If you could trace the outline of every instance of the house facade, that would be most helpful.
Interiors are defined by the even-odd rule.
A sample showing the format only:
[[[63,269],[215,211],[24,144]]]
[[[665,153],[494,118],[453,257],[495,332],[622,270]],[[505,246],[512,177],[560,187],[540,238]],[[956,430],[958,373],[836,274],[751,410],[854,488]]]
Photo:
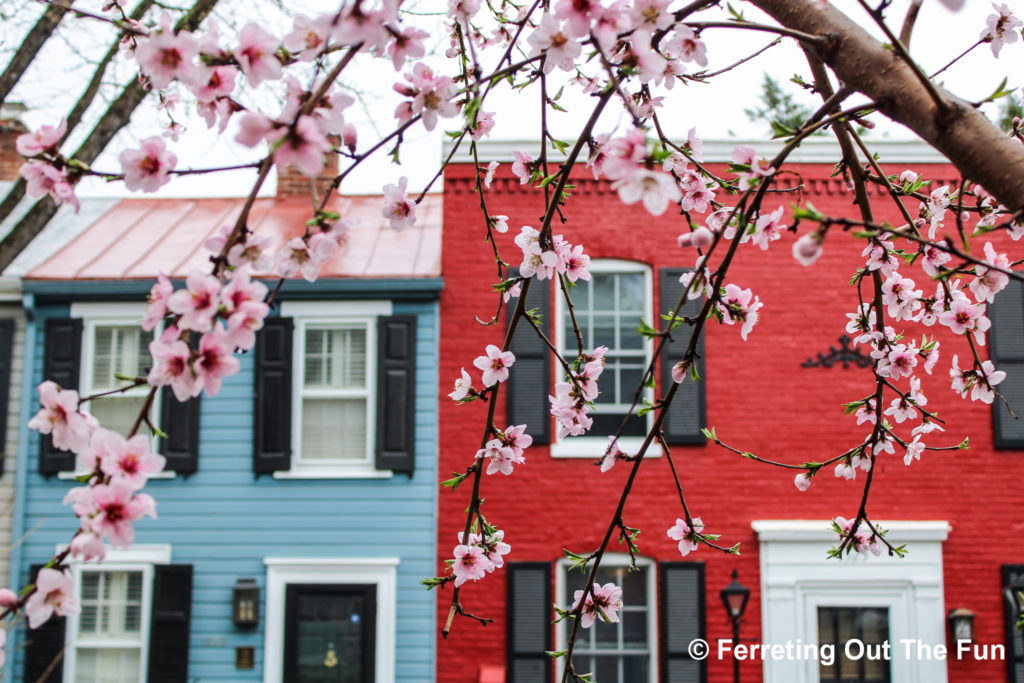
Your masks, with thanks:
[[[419,225],[398,235],[381,222],[381,197],[341,198],[331,208],[355,222],[346,251],[324,266],[316,283],[290,279],[283,285],[254,349],[238,356],[241,371],[227,378],[218,394],[180,403],[160,393],[149,415],[165,434],[155,445],[167,458],[167,472],[154,477],[145,488],[156,500],[158,519],[138,522],[131,548],[109,551],[105,563],[70,563],[82,604],[81,615],[53,620],[38,631],[19,629],[4,672],[7,680],[37,681],[48,670],[49,681],[327,681],[420,682],[434,678],[434,601],[417,582],[432,572],[436,549],[438,299],[440,291],[440,196],[429,196],[421,207]],[[117,388],[119,376],[137,376],[149,366],[148,335],[139,328],[147,293],[160,272],[179,285],[190,271],[210,266],[201,242],[237,216],[242,199],[127,199],[113,202],[98,217],[62,239],[62,248],[29,269],[23,280],[26,364],[20,390],[23,409],[36,410],[36,387],[46,377],[86,395]],[[69,542],[78,522],[62,501],[75,475],[75,460],[22,426],[14,536],[23,539],[13,556],[17,586],[32,581],[34,569]],[[302,234],[311,200],[283,190],[296,184],[283,179],[277,196],[256,200],[249,227],[283,241]],[[144,387],[89,404],[104,425],[127,432],[146,397]]]
[[[794,471],[762,466],[706,441],[700,428],[713,426],[723,443],[786,464],[825,460],[863,441],[865,433],[841,407],[874,391],[873,378],[845,339],[846,314],[857,309],[857,293],[844,285],[863,263],[860,244],[833,227],[819,261],[804,269],[793,261],[790,233],[766,252],[747,244],[737,253],[728,281],[753,290],[765,305],[746,343],[735,328],[709,322],[700,352],[700,382],[683,382],[665,424],[666,439],[690,509],[726,547],[741,543],[739,557],[702,548],[684,557],[666,532],[683,513],[667,456],[655,445],[647,454],[624,510],[623,523],[640,529],[638,572],[626,572],[625,546],[612,542],[597,579],[623,587],[622,621],[579,631],[576,672],[594,672],[601,683],[733,681],[732,627],[720,593],[735,577],[751,591],[739,632],[742,643],[791,646],[777,654],[748,654],[738,663],[741,680],[786,683],[829,681],[1024,681],[1024,643],[1012,627],[1021,609],[1012,599],[1024,576],[1024,540],[1016,475],[1024,446],[1020,428],[1004,407],[962,400],[949,389],[951,354],[971,354],[965,343],[944,329],[907,324],[912,336],[938,336],[944,357],[922,388],[946,428],[928,444],[955,445],[970,434],[970,449],[927,453],[909,467],[901,455],[879,457],[868,510],[895,545],[908,544],[908,557],[826,558],[836,539],[828,520],[856,516],[864,481],[834,478],[831,467],[820,471],[806,492],[794,487]],[[634,331],[641,319],[656,326],[682,295],[678,277],[695,263],[696,251],[677,247],[676,236],[688,230],[685,219],[672,211],[654,218],[639,205],[624,206],[606,180],[596,181],[581,164],[572,174],[573,192],[553,230],[589,254],[593,279],[572,289],[584,349],[609,346],[589,437],[559,439],[548,411],[548,395],[561,376],[530,328],[521,324],[511,343],[517,359],[497,408],[495,426],[527,424],[534,440],[512,475],[483,477],[484,514],[512,546],[502,569],[461,587],[462,608],[495,624],[457,618],[449,638],[437,640],[437,681],[560,681],[560,666],[543,652],[565,648],[568,621],[553,626],[552,602],[568,610],[584,578],[570,569],[563,547],[583,556],[600,545],[630,468],[622,462],[603,474],[596,465],[627,410],[652,348]],[[478,401],[459,406],[445,395],[465,367],[480,385],[472,360],[505,337],[506,309],[487,327],[498,305],[495,268],[485,233],[472,158],[458,157],[445,173],[443,272],[451,276],[441,298],[439,447],[441,477],[466,471],[479,447],[487,408]],[[492,144],[478,147],[480,163],[503,162],[485,196],[489,215],[508,215],[509,233],[495,235],[501,258],[517,267],[522,252],[512,241],[524,224],[538,228],[545,195],[508,171],[514,150],[532,151],[537,145]],[[796,175],[780,175],[781,193],[768,195],[766,210],[808,200],[826,215],[856,215],[842,177],[831,177],[838,149],[810,139],[797,153]],[[1020,284],[1013,282],[988,310],[994,326],[981,352],[1010,374],[1001,390],[1014,405],[1024,406],[1024,301]],[[960,183],[956,170],[931,150],[914,143],[881,143],[876,146],[888,174],[912,168],[939,185]],[[542,314],[542,328],[559,348],[577,348],[566,307],[548,282],[533,280],[526,307]],[[442,572],[464,523],[469,492],[460,488],[439,498],[438,567]],[[974,649],[958,658],[948,613],[960,607],[974,612]],[[676,339],[661,360],[652,399],[662,395],[685,345]],[[619,446],[634,454],[650,418],[630,418]],[[725,174],[732,145],[706,144],[705,155],[713,172]],[[877,219],[904,222],[880,190],[872,189]],[[935,286],[917,266],[902,269],[929,295]],[[437,593],[438,628],[447,617],[451,588]],[[869,651],[843,658],[845,645],[862,641]],[[712,645],[706,659],[689,645],[699,637]],[[832,661],[805,645],[837,647]],[[997,250],[1009,250],[1005,235],[991,233]],[[888,641],[888,657],[869,654]],[[755,143],[759,153],[771,158],[767,144]]]

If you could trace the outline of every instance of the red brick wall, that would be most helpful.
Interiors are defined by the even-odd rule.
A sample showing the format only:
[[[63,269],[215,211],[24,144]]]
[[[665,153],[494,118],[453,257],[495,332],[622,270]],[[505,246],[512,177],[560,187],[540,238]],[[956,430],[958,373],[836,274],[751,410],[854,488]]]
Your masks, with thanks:
[[[278,166],[277,170],[278,174],[276,195],[280,197],[289,196],[308,196],[310,192],[310,186],[309,177],[301,173],[293,165],[285,168]],[[326,164],[323,170],[314,180],[318,198],[322,197],[331,182],[338,173],[338,155],[330,152],[326,158]]]
[[[15,141],[17,136],[25,132],[25,128],[18,120],[0,120],[0,181],[11,181],[19,178],[19,169],[23,162],[23,158],[16,152]]]
[[[739,252],[728,281],[752,289],[764,303],[760,322],[744,344],[737,328],[709,323],[706,346],[707,420],[724,440],[761,455],[791,463],[828,458],[863,440],[864,430],[842,415],[841,403],[869,395],[874,387],[870,371],[800,367],[803,361],[835,344],[857,302],[854,290],[844,285],[860,264],[860,245],[837,229],[829,234],[823,257],[811,268],[800,267],[791,256],[792,235],[787,235],[766,252],[746,244]],[[868,511],[878,520],[948,520],[954,529],[943,546],[946,608],[966,606],[975,612],[978,642],[1003,643],[1000,564],[1024,561],[1024,522],[1016,480],[1024,453],[992,450],[991,407],[958,399],[949,388],[948,375],[952,352],[968,353],[965,344],[940,331],[911,325],[914,336],[939,334],[944,354],[933,376],[923,378],[929,406],[948,422],[946,434],[926,439],[935,445],[956,444],[969,433],[972,450],[924,454],[923,461],[905,468],[901,455],[881,457]],[[711,445],[673,449],[693,514],[704,518],[707,533],[722,533],[722,544],[742,543],[742,557],[726,556],[703,548],[687,558],[706,562],[708,640],[730,637],[718,594],[734,567],[752,592],[742,636],[760,639],[759,552],[752,519],[825,519],[856,514],[864,473],[855,482],[837,481],[830,469],[822,470],[807,493],[795,490],[792,472],[752,463]],[[447,284],[441,298],[440,386],[440,469],[442,476],[466,470],[480,444],[486,409],[480,402],[459,406],[446,397],[463,366],[480,382],[472,362],[488,343],[501,344],[505,324],[485,328],[472,318],[490,319],[496,307],[494,267],[468,165],[449,167],[445,177],[443,270]],[[585,553],[599,544],[628,471],[622,464],[603,476],[590,460],[552,459],[546,446],[532,447],[512,476],[493,475],[482,482],[487,520],[503,529],[512,549],[507,561],[557,561],[564,545]],[[627,207],[581,167],[573,176],[578,189],[565,208],[566,223],[555,229],[594,258],[611,257],[641,261],[653,267],[655,290],[660,267],[693,265],[695,252],[675,246],[685,220],[671,212],[654,219],[639,205]],[[480,665],[505,663],[505,573],[501,570],[461,590],[464,609],[496,620],[486,627],[459,617],[447,641],[438,637],[438,682],[475,681]],[[644,463],[625,511],[625,522],[642,530],[641,553],[659,561],[680,560],[676,545],[664,533],[681,513],[665,457]],[[523,224],[539,227],[544,193],[520,186],[504,164],[487,196],[490,213],[509,215],[510,232],[498,237],[502,258],[517,266],[522,255],[512,240]],[[802,169],[814,204],[825,213],[856,216],[851,197],[822,164]],[[442,573],[464,523],[469,490],[440,493],[438,573]],[[1005,680],[1004,662],[950,662],[950,681]],[[709,681],[731,681],[731,663],[709,660]],[[948,182],[957,177],[952,168],[923,168],[925,176]],[[743,662],[742,674],[745,681],[761,680],[760,662]],[[450,588],[438,594],[438,629],[448,614]],[[934,289],[917,265],[904,271],[929,293]],[[798,196],[775,193],[765,206],[791,205]],[[879,196],[879,215],[897,221],[897,216]],[[538,388],[538,401],[551,389]],[[917,201],[907,204],[915,215]]]

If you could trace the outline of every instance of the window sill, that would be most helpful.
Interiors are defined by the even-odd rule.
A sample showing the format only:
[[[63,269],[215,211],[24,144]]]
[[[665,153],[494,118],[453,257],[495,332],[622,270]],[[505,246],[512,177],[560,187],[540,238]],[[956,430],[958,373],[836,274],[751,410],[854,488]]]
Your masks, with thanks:
[[[580,458],[595,459],[603,457],[610,441],[606,438],[592,437],[577,437],[555,442],[550,447],[551,457],[558,458]],[[644,439],[640,437],[622,437],[618,440],[619,448],[628,455],[635,455],[643,444]],[[656,442],[652,442],[647,451],[645,457],[660,457],[662,453],[661,445]]]
[[[289,480],[335,479],[390,479],[395,474],[389,470],[378,470],[367,467],[338,468],[324,467],[296,467],[287,471],[278,471],[273,473],[274,479]]]
[[[57,478],[60,480],[72,480],[90,472],[82,471],[66,471],[57,473]],[[178,475],[172,471],[163,471],[148,476],[149,480],[158,479],[162,479],[166,480],[173,479]]]

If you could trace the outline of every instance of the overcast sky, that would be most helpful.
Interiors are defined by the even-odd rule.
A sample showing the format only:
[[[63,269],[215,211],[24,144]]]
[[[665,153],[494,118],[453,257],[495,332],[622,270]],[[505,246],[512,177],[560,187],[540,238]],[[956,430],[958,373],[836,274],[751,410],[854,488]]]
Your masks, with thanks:
[[[755,60],[718,77],[710,84],[679,84],[667,95],[660,116],[669,133],[684,134],[693,125],[703,139],[764,138],[768,124],[749,120],[743,109],[755,105],[765,71],[796,92],[798,87],[787,82],[796,73],[810,80],[802,52],[788,39]],[[30,126],[55,122],[71,106],[91,72],[86,60],[103,53],[111,32],[84,20],[66,22],[59,40],[53,40],[14,95],[32,108],[24,117]],[[910,50],[930,73],[934,72],[977,40],[993,7],[985,0],[967,0],[964,10],[952,14],[937,0],[925,0]],[[412,188],[420,188],[435,173],[440,160],[442,130],[457,128],[458,119],[447,119],[431,134],[417,124],[406,137],[399,169],[383,156],[348,178],[342,190],[353,194],[379,192],[382,185],[406,174]],[[393,128],[395,106],[401,100],[390,87],[398,80],[388,60],[364,60],[358,70],[345,73],[344,84],[360,94],[360,103],[349,110],[348,119],[358,125],[362,149]],[[982,46],[943,75],[944,84],[961,97],[974,101],[989,95],[1006,75],[1012,87],[1024,84],[1021,67],[1024,47],[1020,41],[1006,46],[997,61],[987,46]],[[175,114],[188,126],[179,143],[170,143],[182,167],[205,167],[256,160],[259,151],[240,148],[230,141],[235,129],[233,124],[224,139],[211,132],[181,104]],[[495,140],[539,140],[540,111],[539,96],[535,90],[510,92],[498,87],[483,108],[496,113]],[[709,72],[722,68],[772,41],[773,36],[749,31],[708,29],[703,36],[708,44]],[[255,174],[248,171],[177,179],[158,193],[163,196],[225,196],[246,194]],[[223,34],[230,35],[246,21],[243,11],[258,11],[258,18],[281,35],[291,23],[273,9],[248,0],[222,0],[218,11]],[[136,112],[130,130],[123,131],[95,167],[117,171],[116,153],[161,130],[161,116],[151,104]],[[570,113],[549,113],[549,122],[556,136],[574,140],[593,102],[570,86],[560,102]],[[439,12],[444,10],[445,0],[420,0],[403,4],[419,14],[406,17],[438,34]],[[122,185],[83,181],[78,192],[84,196],[124,194]],[[598,133],[629,125],[617,105],[610,106],[598,125]],[[908,132],[876,115],[878,126],[871,136],[906,140]],[[4,21],[0,31],[6,49],[20,41],[25,19],[20,25]],[[331,9],[337,4],[324,0],[284,1],[309,13]],[[855,0],[836,0],[835,5],[872,30]],[[128,77],[128,62],[117,68],[104,92],[113,93]],[[443,36],[434,42],[434,56],[427,60],[442,70],[447,66],[441,55],[447,42]],[[260,92],[255,101],[263,103],[271,115],[278,111],[273,92]],[[749,2],[735,3],[750,20],[768,22]],[[897,0],[889,10],[897,29],[908,2]],[[810,107],[818,103],[810,94],[797,94]],[[99,0],[80,0],[80,7],[100,6]],[[994,116],[998,105],[988,105],[987,112]],[[95,106],[89,115],[97,117],[102,109]]]

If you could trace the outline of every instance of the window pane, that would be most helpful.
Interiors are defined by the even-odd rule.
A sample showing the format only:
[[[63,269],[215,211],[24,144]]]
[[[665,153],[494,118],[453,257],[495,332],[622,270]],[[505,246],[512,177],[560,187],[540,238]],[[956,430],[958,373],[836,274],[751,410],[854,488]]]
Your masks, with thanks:
[[[619,343],[617,348],[624,350],[640,351],[643,347],[645,339],[636,331],[643,316],[642,312],[621,311],[618,324],[619,330]],[[661,323],[660,319],[654,322]]]
[[[620,617],[622,622],[623,640],[623,646],[628,649],[646,649],[647,645],[648,629],[647,630],[648,614],[646,610],[629,610],[621,613]]]
[[[136,639],[140,634],[140,617],[142,601],[142,572],[105,571],[85,571],[82,576],[81,616],[79,622],[79,636],[91,639]]]
[[[610,349],[618,348],[616,343],[615,316],[612,314],[594,314],[593,319],[593,347],[602,346],[606,346]]]
[[[623,681],[636,682],[640,683],[648,680],[649,674],[648,675],[649,658],[645,656],[631,656],[629,657],[624,657],[623,665],[624,673]]]
[[[615,309],[616,298],[615,297],[615,275],[607,273],[601,273],[592,275],[593,289],[593,310],[612,311]]]
[[[366,427],[367,414],[366,399],[356,399],[304,399],[302,406],[302,448],[301,459],[306,460],[323,460],[328,459],[367,460]]]
[[[595,636],[596,648],[601,649],[617,649],[619,645],[618,639],[619,627],[618,623],[606,623],[597,618],[591,628],[594,629]]]
[[[643,376],[645,368],[635,367],[624,367],[619,370],[619,389],[618,402],[627,406],[632,403],[636,390],[639,386]]]
[[[824,683],[858,683],[872,681],[890,681],[889,663],[880,657],[882,644],[888,640],[888,608],[818,607],[818,639],[820,644],[832,644],[836,653],[836,664],[829,666],[821,665],[819,669],[820,680]],[[845,643],[852,639],[857,639],[864,643],[865,649],[862,657],[856,661],[845,657]]]
[[[619,299],[619,309],[622,314],[628,317],[642,317],[645,311],[644,300],[644,276],[639,273],[618,275]]]
[[[103,427],[120,433],[126,437],[145,402],[145,396],[126,397],[119,395],[115,395],[89,401],[89,412],[98,419]]]
[[[595,674],[594,679],[599,683],[618,683],[624,680],[619,676],[620,662],[618,657],[595,657]],[[627,679],[632,683],[632,679]]]
[[[141,650],[137,648],[115,648],[111,649],[77,648],[75,668],[75,683],[137,683],[140,679],[140,670]]]
[[[637,572],[630,572],[623,568],[621,577],[617,582],[623,589],[623,600],[626,605],[633,606],[643,606],[647,604],[647,583],[648,569],[644,567],[640,567]]]
[[[366,327],[350,327],[348,328],[310,328],[306,329],[304,381],[306,388],[355,389],[364,389],[366,385]]]
[[[93,391],[103,391],[123,386],[125,382],[116,378],[117,374],[134,377],[139,376],[144,368],[150,365],[148,344],[152,339],[152,334],[144,332],[139,327],[125,326],[98,326],[94,329],[93,344],[93,365],[91,375],[91,382]]]

